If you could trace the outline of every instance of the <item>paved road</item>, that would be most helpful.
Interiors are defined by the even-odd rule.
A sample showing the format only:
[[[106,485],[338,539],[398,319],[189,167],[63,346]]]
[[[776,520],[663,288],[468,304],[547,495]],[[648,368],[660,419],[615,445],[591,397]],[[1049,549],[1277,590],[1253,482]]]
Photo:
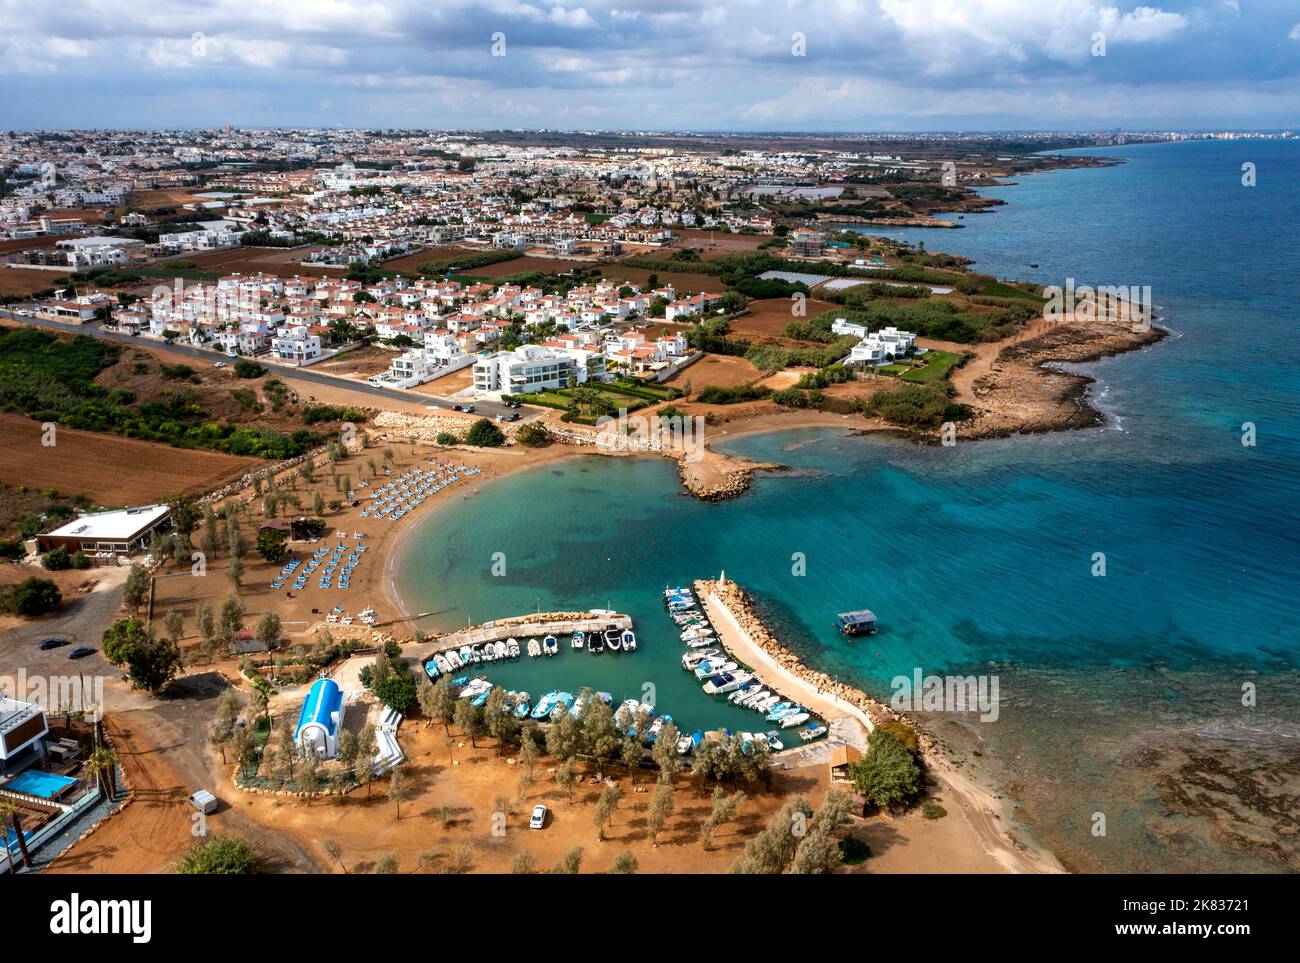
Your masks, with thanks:
[[[277,377],[346,389],[377,398],[410,403],[425,403],[429,408],[451,409],[456,402],[447,399],[391,388],[384,388],[305,368],[290,367],[262,361]],[[215,352],[182,344],[171,344],[105,330],[97,324],[81,325],[34,317],[19,317],[11,310],[0,310],[0,315],[22,323],[51,330],[74,334],[84,334],[126,345],[134,345],[184,356],[209,364],[222,357]],[[499,402],[475,402],[475,413],[494,418],[498,415],[511,413],[512,409]],[[521,420],[528,420],[528,409],[520,409]]]

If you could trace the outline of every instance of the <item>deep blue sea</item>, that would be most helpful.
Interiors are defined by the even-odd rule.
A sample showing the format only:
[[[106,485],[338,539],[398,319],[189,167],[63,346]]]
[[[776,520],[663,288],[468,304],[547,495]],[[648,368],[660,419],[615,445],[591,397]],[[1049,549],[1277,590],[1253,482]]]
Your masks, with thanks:
[[[987,192],[1008,202],[988,213],[964,217],[964,230],[904,230],[906,239],[971,257],[979,271],[1049,283],[1149,284],[1170,337],[1151,348],[1080,367],[1098,380],[1091,397],[1110,416],[1106,428],[937,448],[831,430],[800,430],[712,443],[794,469],[761,477],[742,499],[707,505],[681,494],[673,467],[664,461],[590,458],[500,480],[474,499],[428,518],[401,560],[400,588],[413,610],[451,609],[434,622],[444,628],[535,609],[609,606],[633,613],[643,644],[638,654],[600,662],[571,653],[538,670],[522,662],[505,683],[533,691],[594,685],[630,697],[647,681],[658,686],[658,703],[685,727],[746,726],[687,682],[658,596],[664,584],[725,572],[753,592],[777,627],[807,661],[887,698],[891,678],[914,671],[996,673],[1004,706],[997,722],[925,716],[958,756],[993,768],[1026,826],[1072,869],[1137,871],[1300,869],[1295,837],[1300,817],[1300,617],[1294,604],[1300,532],[1300,299],[1300,141],[1214,141],[1096,149],[1122,165],[1044,173]],[[864,606],[877,612],[882,630],[869,640],[847,642],[830,627],[835,612]],[[506,553],[507,576],[489,574],[494,552]],[[1257,187],[1240,183],[1244,162],[1256,164]],[[1255,446],[1241,444],[1246,422],[1254,424]],[[1093,835],[1097,812],[1106,815],[1106,835]],[[1105,576],[1093,575],[1096,552],[1105,555]],[[1246,685],[1255,687],[1254,705],[1242,705]]]

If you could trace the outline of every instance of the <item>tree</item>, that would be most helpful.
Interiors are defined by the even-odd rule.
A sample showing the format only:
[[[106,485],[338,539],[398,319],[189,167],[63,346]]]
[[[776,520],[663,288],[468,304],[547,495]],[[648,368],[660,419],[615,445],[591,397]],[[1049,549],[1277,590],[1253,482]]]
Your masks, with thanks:
[[[620,760],[627,769],[633,785],[636,781],[636,775],[644,758],[645,753],[640,734],[644,729],[638,726],[623,736],[620,747]]]
[[[791,874],[824,874],[833,872],[841,864],[843,857],[836,834],[840,826],[850,822],[851,800],[843,790],[836,788],[828,792],[821,808],[807,827],[807,832],[797,848],[789,869]]]
[[[242,579],[244,568],[242,557],[238,556],[233,556],[226,571],[226,575],[236,592],[240,590],[242,583]]]
[[[300,762],[298,767],[297,780],[299,788],[309,795],[308,803],[310,806],[310,796],[314,794],[319,790],[320,784],[319,761],[314,747],[309,745],[302,748]]]
[[[345,875],[348,873],[347,869],[341,858],[342,852],[340,844],[333,840],[327,839],[322,842],[322,847],[329,858],[339,863]]]
[[[515,433],[515,439],[519,444],[529,447],[542,447],[551,443],[551,434],[546,425],[539,421],[533,421],[520,426]]]
[[[605,838],[604,831],[606,824],[612,824],[613,813],[622,798],[622,789],[617,784],[607,783],[603,788],[597,802],[594,818],[598,831],[598,837],[602,842]]]
[[[176,872],[180,874],[251,874],[259,869],[259,858],[255,850],[244,840],[232,837],[213,836],[199,844],[177,863]]]
[[[611,874],[635,874],[639,866],[638,860],[632,852],[629,850],[620,853],[616,856],[612,867],[610,871]]]
[[[566,874],[575,875],[579,873],[583,855],[583,850],[582,846],[576,846],[566,852],[550,871],[554,874]]]
[[[453,723],[465,735],[469,736],[472,746],[476,747],[476,737],[483,732],[484,723],[481,709],[471,704],[469,700],[458,699],[455,706]]]
[[[113,798],[116,794],[116,770],[117,754],[106,746],[101,745],[92,752],[89,759],[89,767],[91,772],[95,777],[96,784],[106,798]]]
[[[388,792],[388,797],[394,803],[396,811],[396,818],[400,821],[400,803],[407,798],[407,790],[405,785],[402,767],[398,765],[393,767],[390,773]]]
[[[515,855],[510,865],[510,873],[518,875],[523,874],[530,874],[535,873],[536,859],[528,850],[524,850]]]
[[[572,760],[581,749],[579,722],[569,713],[563,713],[558,719],[551,722],[546,737],[547,750],[550,755],[562,760]]]
[[[274,649],[280,641],[282,625],[279,615],[272,611],[265,611],[259,619],[256,631],[256,637],[258,642],[266,646],[268,650]]]
[[[192,496],[176,493],[164,497],[164,502],[168,507],[172,528],[182,539],[183,547],[190,547],[191,541],[190,536],[202,517],[202,511]]]
[[[674,809],[672,783],[662,778],[654,790],[649,808],[647,822],[652,845],[657,845],[657,838],[659,834],[665,827]]]
[[[8,871],[11,876],[15,873],[15,862],[12,851],[9,847],[8,838],[10,831],[5,826],[6,821],[12,828],[12,833],[19,848],[24,866],[32,867],[31,858],[27,848],[25,835],[21,825],[21,820],[15,803],[11,799],[0,798],[0,831],[3,831],[6,854],[8,858]]]
[[[170,609],[164,616],[163,621],[167,636],[175,641],[179,641],[183,636],[183,617],[179,611],[175,609]]]
[[[501,429],[488,418],[481,418],[471,425],[465,435],[464,443],[478,447],[499,447],[505,442],[505,436]]]
[[[675,724],[670,722],[663,726],[652,748],[652,757],[661,772],[661,777],[670,780],[684,767],[684,761],[677,751],[677,743],[680,737],[680,733]]]
[[[0,592],[0,608],[7,612],[29,618],[41,616],[57,608],[61,601],[61,593],[57,585],[51,580],[41,577],[33,576],[25,579],[10,589]]]
[[[136,563],[131,566],[123,587],[123,604],[134,612],[138,611],[146,596],[151,578],[141,564]]]
[[[364,784],[367,789],[367,799],[370,795],[370,788],[374,778],[374,759],[378,751],[378,747],[375,727],[373,723],[368,723],[362,728],[358,741],[358,761],[354,771],[359,784]]]
[[[903,805],[915,797],[920,788],[921,773],[911,753],[893,735],[876,728],[868,738],[867,752],[849,767],[849,773],[856,789],[874,805],[883,810]]]
[[[215,636],[215,620],[211,604],[205,601],[199,603],[196,609],[195,615],[197,631],[204,642],[210,642]]]
[[[812,813],[805,800],[801,796],[787,802],[773,816],[767,826],[747,843],[743,852],[731,868],[731,872],[743,874],[780,874],[790,862],[799,843],[806,833],[807,818]]]
[[[348,769],[354,768],[357,762],[359,751],[359,742],[357,736],[351,730],[344,728],[338,737],[338,758],[342,766]]]
[[[243,629],[245,611],[242,601],[238,595],[231,595],[222,603],[218,623],[218,633],[221,640],[228,645],[233,643]]]
[[[157,639],[151,637],[133,648],[127,659],[128,676],[133,687],[156,693],[173,680],[179,672],[183,661],[179,647],[175,641],[167,638]]]
[[[572,802],[573,794],[573,788],[576,783],[577,777],[576,762],[572,759],[567,759],[555,777],[556,782],[560,787],[566,791],[569,801]]]
[[[443,675],[432,685],[431,706],[432,716],[443,723],[445,732],[449,732],[449,727],[454,718],[456,706],[458,701],[451,687],[450,677]]]
[[[720,785],[715,787],[713,795],[711,812],[702,825],[701,830],[702,847],[706,850],[711,848],[714,836],[720,827],[734,818],[746,798],[746,794],[742,790],[728,796]]]
[[[149,632],[141,621],[135,618],[118,620],[102,633],[101,640],[103,655],[113,665],[126,665],[136,648],[149,640],[151,636]]]
[[[272,563],[279,564],[287,557],[287,533],[282,530],[267,528],[260,528],[256,537],[256,547],[263,558]]]

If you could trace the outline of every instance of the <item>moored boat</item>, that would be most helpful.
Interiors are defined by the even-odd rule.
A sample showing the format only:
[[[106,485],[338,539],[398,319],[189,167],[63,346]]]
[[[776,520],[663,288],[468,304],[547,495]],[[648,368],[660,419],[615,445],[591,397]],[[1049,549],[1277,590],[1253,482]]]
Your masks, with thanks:
[[[576,649],[581,649],[584,647],[585,633],[581,630],[576,630],[573,634],[571,640],[571,648]]]
[[[805,711],[799,711],[781,720],[779,724],[783,728],[791,728],[805,722],[810,718],[810,714]]]

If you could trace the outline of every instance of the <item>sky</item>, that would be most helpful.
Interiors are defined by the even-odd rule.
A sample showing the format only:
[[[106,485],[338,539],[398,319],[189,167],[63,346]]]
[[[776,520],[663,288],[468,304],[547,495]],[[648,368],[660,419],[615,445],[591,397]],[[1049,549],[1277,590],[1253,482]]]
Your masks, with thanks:
[[[1300,0],[1152,0],[1152,5],[1071,0],[548,0],[214,0],[202,3],[173,0],[0,0],[0,129],[276,127],[760,131],[1137,130],[1274,129],[1300,125]]]

